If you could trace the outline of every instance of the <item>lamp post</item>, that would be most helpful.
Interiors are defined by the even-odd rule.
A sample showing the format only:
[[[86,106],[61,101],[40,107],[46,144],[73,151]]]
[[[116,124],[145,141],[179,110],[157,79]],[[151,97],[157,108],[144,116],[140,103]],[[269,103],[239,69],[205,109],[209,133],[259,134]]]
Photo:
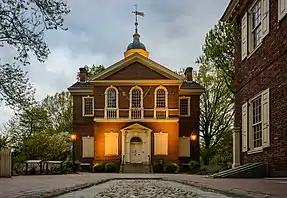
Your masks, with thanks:
[[[197,133],[196,135],[193,131],[190,135],[190,139],[192,142],[192,148],[193,160],[197,160],[194,158],[196,157],[195,154],[195,144],[197,140]]]
[[[73,166],[73,172],[76,173],[75,160],[75,142],[77,138],[77,137],[76,133],[72,133],[71,135],[72,145],[72,160],[73,164],[72,162]]]

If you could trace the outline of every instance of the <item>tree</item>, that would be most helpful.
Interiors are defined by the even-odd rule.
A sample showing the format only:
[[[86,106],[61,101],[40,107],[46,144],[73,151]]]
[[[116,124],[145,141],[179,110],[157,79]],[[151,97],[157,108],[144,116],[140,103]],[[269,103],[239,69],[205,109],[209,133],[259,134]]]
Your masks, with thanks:
[[[231,95],[229,90],[223,79],[225,78],[224,74],[218,69],[210,65],[200,65],[199,72],[195,76],[195,80],[205,88],[204,92],[201,96],[200,101],[200,108],[201,112],[200,117],[200,135],[202,139],[202,143],[201,154],[205,165],[209,164],[210,160],[216,155],[221,153],[217,152],[222,148],[223,142],[227,139],[231,137],[232,133],[232,126],[234,110],[233,95]],[[231,152],[233,150],[228,150]]]
[[[203,46],[203,51],[204,55],[201,56],[197,59],[197,63],[202,64],[208,64],[216,68],[221,71],[221,72],[224,77],[223,79],[232,94],[234,94],[234,65],[233,67],[235,49],[234,48],[234,27],[231,23],[219,22],[207,34],[205,38],[205,42]]]
[[[50,52],[48,47],[44,39],[44,33],[48,30],[59,29],[66,30],[63,26],[64,16],[68,14],[70,11],[67,5],[61,0],[0,0],[0,47],[7,50],[9,48],[15,49],[14,63],[3,63],[4,60],[0,59],[0,102],[4,100],[6,104],[13,108],[22,109],[23,106],[28,106],[33,98],[33,94],[30,93],[32,87],[28,83],[28,79],[21,66],[29,64],[29,55],[34,54],[39,62],[44,62],[47,58]]]
[[[102,65],[97,65],[97,66],[93,64],[91,67],[90,67],[86,65],[85,68],[87,69],[88,73],[89,76],[91,77],[103,71],[104,69],[105,71],[105,67]]]
[[[59,93],[54,94],[56,95],[51,96],[47,96],[42,102],[42,108],[47,112],[48,118],[47,123],[51,123],[50,128],[55,131],[61,131],[59,132],[65,131],[72,132],[72,124],[73,114],[72,107],[73,109],[72,101],[72,97],[69,92],[63,92]]]

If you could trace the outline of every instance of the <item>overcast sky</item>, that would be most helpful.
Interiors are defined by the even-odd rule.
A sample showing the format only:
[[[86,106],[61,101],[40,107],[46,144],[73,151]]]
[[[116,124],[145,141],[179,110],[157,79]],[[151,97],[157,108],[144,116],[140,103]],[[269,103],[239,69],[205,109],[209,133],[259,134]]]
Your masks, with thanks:
[[[140,40],[144,43],[147,49],[150,53],[150,58],[159,63],[173,70],[177,70],[189,66],[198,69],[195,63],[196,58],[201,54],[201,47],[204,42],[205,35],[209,29],[215,25],[223,13],[228,4],[229,0],[137,0],[69,0],[68,3],[71,9],[71,14],[65,19],[65,26],[70,29],[67,31],[46,32],[46,40],[50,48],[51,53],[46,63],[40,64],[32,58],[32,64],[27,68],[31,82],[35,86],[37,99],[40,100],[48,94],[50,95],[60,91],[66,90],[69,86],[75,82],[78,68],[85,65],[100,64],[108,66],[123,58],[123,54],[127,46],[132,40],[132,36],[134,32],[134,16],[131,11],[134,9],[134,4],[138,3],[138,10],[144,12],[146,16],[139,19],[139,32],[141,36]],[[6,122],[13,113],[9,108],[1,104],[0,109],[0,123]],[[5,58],[2,53],[1,58]]]

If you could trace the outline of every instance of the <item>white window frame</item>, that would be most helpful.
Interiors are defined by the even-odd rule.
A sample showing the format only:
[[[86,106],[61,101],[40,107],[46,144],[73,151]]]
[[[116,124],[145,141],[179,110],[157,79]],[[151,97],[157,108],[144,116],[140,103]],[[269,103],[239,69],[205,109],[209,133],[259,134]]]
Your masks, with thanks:
[[[106,87],[105,94],[105,108],[104,115],[105,119],[108,119],[119,118],[119,93],[117,88],[112,85],[110,85],[107,89]],[[108,108],[108,93],[111,89],[115,90],[116,94],[116,108]],[[115,112],[116,114],[116,116],[114,116],[110,117],[109,115],[109,111]]]
[[[129,109],[129,119],[135,119],[132,116],[133,111],[140,111],[141,115],[140,114],[140,119],[143,119],[144,117],[144,108],[143,97],[143,93],[144,93],[142,88],[136,85],[130,89],[129,94],[130,98]],[[141,95],[141,99],[140,103],[141,107],[140,108],[136,108],[132,107],[132,94],[133,90],[134,90],[137,89],[140,91]]]
[[[167,118],[169,117],[168,104],[168,92],[167,88],[161,85],[157,87],[154,92],[154,118],[157,119],[157,112],[160,111],[164,111],[166,115],[166,119]],[[165,106],[163,109],[162,107],[158,108],[157,105],[157,92],[159,89],[163,89],[165,92]]]
[[[94,97],[92,96],[86,96],[82,97],[82,116],[85,117],[90,117],[94,116]],[[85,103],[86,99],[92,99],[92,114],[85,114]]]
[[[256,0],[252,5],[249,10],[248,13],[248,52],[251,53],[255,50],[261,45],[262,41],[262,7],[262,0]],[[258,4],[260,4],[260,10],[259,8],[260,14],[260,21],[257,26],[253,28],[252,26],[253,24],[252,12],[253,8]],[[259,42],[256,46],[252,46],[256,44],[255,43],[253,36],[255,34],[255,30],[257,29],[260,28],[260,37]]]
[[[286,15],[287,17],[287,0],[278,0],[278,19],[279,23]]]
[[[180,96],[179,99],[179,116],[182,117],[190,117],[190,97],[188,96]],[[188,112],[187,113],[189,114],[185,115],[181,114],[181,102],[180,104],[181,100],[186,100],[186,98],[188,102],[187,106],[187,110]]]
[[[267,94],[268,100],[268,107],[267,107],[269,110],[269,105],[270,101],[269,96],[269,89],[267,89],[259,93],[253,97],[248,101],[248,128],[247,126],[248,132],[247,131],[248,137],[248,144],[247,144],[249,149],[248,150],[248,154],[252,154],[256,153],[263,152],[263,149],[270,146],[269,144],[270,140],[270,133],[268,128],[268,141],[267,145],[264,145],[264,133],[263,128],[264,122],[263,124],[264,115],[264,111],[263,107],[264,103],[263,100],[265,96],[264,95],[266,92],[267,90],[268,96]],[[253,116],[253,108],[252,104],[254,100],[255,100],[260,97],[261,97],[261,124],[262,142],[260,147],[258,147],[254,148],[254,141],[253,124],[252,120]],[[270,116],[268,111],[268,113],[268,126],[269,124],[269,118]]]
[[[262,44],[263,39],[269,34],[269,30],[270,16],[269,11],[270,13],[270,0],[255,0],[249,8],[243,17],[241,21],[241,27],[242,25],[241,34],[241,40],[242,38],[241,48],[242,58],[241,56],[242,62],[247,56],[247,60],[249,58],[258,50]],[[253,31],[257,28],[252,28],[253,19],[252,18],[252,11],[254,7],[257,3],[261,3],[260,10],[260,21],[259,25],[258,25],[261,30],[259,36],[260,34],[260,38],[258,44],[255,46],[253,46],[254,42],[253,35]]]

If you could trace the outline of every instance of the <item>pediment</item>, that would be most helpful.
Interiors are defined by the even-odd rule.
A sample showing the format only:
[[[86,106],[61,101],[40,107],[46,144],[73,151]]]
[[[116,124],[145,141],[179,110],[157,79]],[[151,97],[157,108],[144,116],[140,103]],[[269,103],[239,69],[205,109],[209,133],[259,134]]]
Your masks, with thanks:
[[[122,131],[137,130],[151,131],[152,130],[140,124],[136,123],[133,124],[128,126],[120,130]]]
[[[183,77],[174,72],[167,68],[139,54],[135,53],[136,54],[131,55],[124,59],[112,65],[102,72],[91,78],[92,82],[94,80],[150,80],[154,79],[175,80],[183,80]]]

